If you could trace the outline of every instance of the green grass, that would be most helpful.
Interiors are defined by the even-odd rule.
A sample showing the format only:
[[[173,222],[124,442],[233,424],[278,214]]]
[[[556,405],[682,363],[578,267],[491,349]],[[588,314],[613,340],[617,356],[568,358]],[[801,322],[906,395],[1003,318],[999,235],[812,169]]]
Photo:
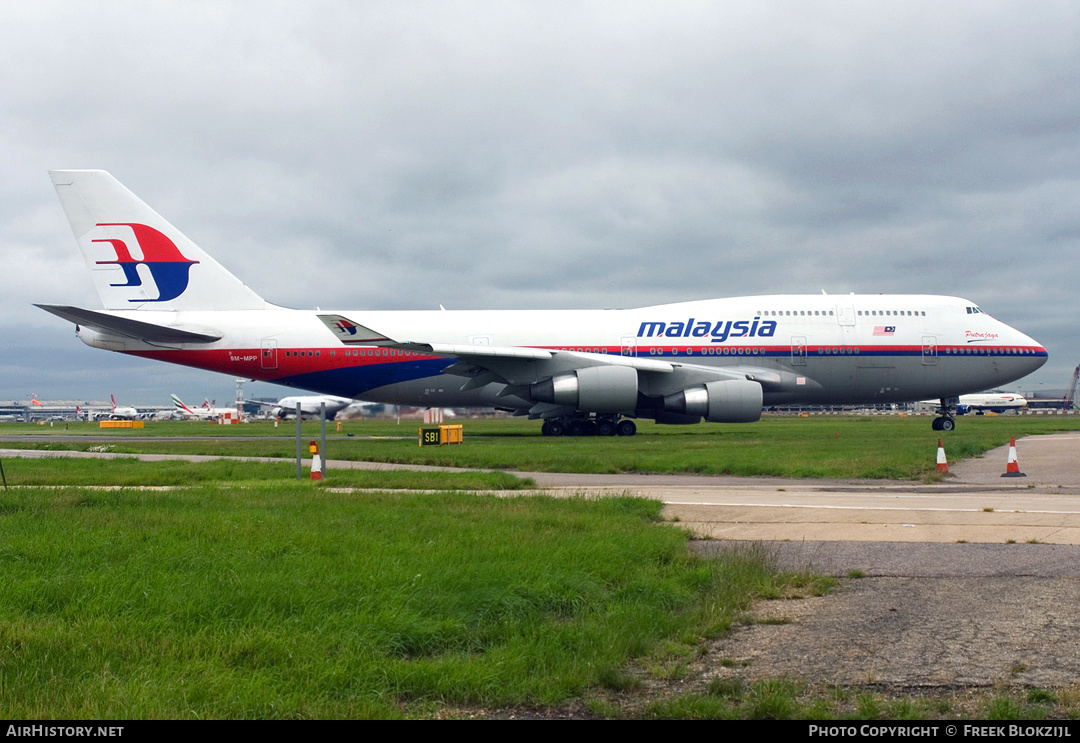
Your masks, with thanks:
[[[224,459],[201,462],[174,460],[144,463],[131,455],[108,459],[48,457],[40,459],[7,458],[3,466],[8,486],[107,485],[117,487],[172,487],[228,481],[234,485],[252,485],[269,481],[286,482],[295,479],[295,464],[283,462],[259,462]],[[341,470],[333,470],[332,477],[321,482],[322,486],[401,490],[521,490],[536,487],[532,480],[501,472],[468,471],[431,473],[402,470]],[[302,477],[309,480],[309,469],[302,469]]]
[[[954,432],[932,432],[929,417],[863,416],[816,416],[807,418],[769,416],[754,424],[703,424],[696,426],[658,426],[649,421],[640,422],[638,435],[631,438],[549,438],[540,436],[538,422],[518,420],[466,420],[464,445],[420,448],[416,441],[417,422],[355,421],[343,423],[343,433],[330,436],[327,454],[330,458],[525,471],[601,473],[634,472],[692,473],[761,476],[900,479],[921,479],[935,475],[937,439],[944,439],[949,462],[955,462],[1008,443],[1010,438],[1080,429],[1080,416],[963,416]],[[239,426],[213,426],[203,423],[166,422],[149,424],[143,432],[116,432],[107,436],[118,451],[287,457],[295,456],[295,426],[256,423]],[[44,435],[100,435],[101,431],[87,424],[52,427],[4,423],[0,433],[25,432]],[[131,441],[137,436],[215,435],[214,441]],[[85,448],[93,444],[57,442],[20,444],[34,447]],[[318,438],[318,423],[304,424],[304,441]],[[253,441],[239,440],[240,435],[260,437]]]
[[[497,498],[473,494],[339,493],[300,483],[218,483],[164,491],[18,488],[0,494],[0,714],[7,718],[311,718],[428,716],[449,705],[549,705],[580,698],[591,689],[635,686],[630,661],[723,632],[753,597],[784,582],[753,552],[715,561],[691,557],[683,530],[657,523],[660,503],[638,499]]]
[[[332,470],[328,483],[295,482],[292,463],[144,463],[126,458],[111,460],[5,460],[8,483],[57,487],[23,487],[0,493],[0,713],[10,719],[427,717],[462,711],[580,703],[603,716],[841,719],[1029,718],[1077,715],[1075,693],[991,691],[980,697],[828,693],[797,680],[715,681],[703,691],[647,699],[643,676],[675,681],[687,677],[706,640],[726,632],[755,598],[827,592],[834,581],[774,572],[761,549],[700,561],[687,553],[685,532],[657,522],[659,503],[627,498],[592,500],[489,496],[459,492],[339,492],[326,485],[443,491],[509,489],[513,480],[501,473],[411,473]],[[532,456],[520,469],[707,471],[733,466],[783,469],[801,458],[855,457],[857,464],[831,464],[822,471],[866,471],[874,459],[905,448],[909,453],[888,460],[903,472],[922,457],[932,469],[937,437],[945,438],[951,462],[1016,437],[1074,427],[1072,418],[964,418],[959,431],[943,435],[928,431],[928,419],[869,418],[771,419],[749,426],[643,427],[634,439],[544,439],[525,421],[466,422],[466,445],[419,450],[411,431],[404,440],[363,438],[394,433],[393,423],[346,423],[356,437],[331,440],[331,457],[467,464]],[[295,443],[264,425],[225,427],[155,423],[142,434],[223,434],[213,442],[137,441],[114,433],[106,446],[180,453],[293,456]],[[55,442],[32,446],[88,448],[99,444]],[[74,483],[122,486],[112,491],[70,486]],[[613,700],[635,694],[641,704],[629,708]],[[164,491],[134,489],[154,485],[174,486]]]
[[[660,504],[637,499],[498,498],[468,493],[343,492],[310,482],[267,482],[279,465],[215,462],[174,468],[125,458],[90,470],[82,460],[29,461],[40,477],[143,486],[185,476],[205,483],[165,490],[21,487],[0,493],[0,713],[10,718],[297,718],[470,716],[514,709],[578,704],[597,716],[698,719],[900,719],[957,718],[1032,719],[1076,714],[1075,694],[1039,690],[956,697],[829,692],[794,679],[715,679],[700,692],[651,695],[645,676],[677,684],[690,677],[706,641],[726,633],[753,599],[823,594],[836,580],[774,572],[765,549],[740,550],[711,561],[689,556],[683,531],[657,523]],[[430,488],[444,473],[408,473]]]

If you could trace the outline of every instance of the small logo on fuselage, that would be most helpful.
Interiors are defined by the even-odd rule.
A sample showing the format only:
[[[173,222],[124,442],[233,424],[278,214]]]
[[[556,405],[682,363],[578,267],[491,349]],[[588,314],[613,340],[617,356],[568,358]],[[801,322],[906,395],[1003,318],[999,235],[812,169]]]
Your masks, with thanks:
[[[131,302],[165,302],[179,297],[188,287],[190,266],[198,262],[186,258],[168,236],[152,227],[136,223],[99,223],[97,227],[129,227],[142,254],[141,260],[134,258],[125,240],[117,238],[96,239],[91,242],[110,244],[117,256],[116,261],[95,261],[100,265],[117,265],[122,268],[126,282],[109,285],[115,287],[138,287],[144,285],[136,267],[140,265],[146,266],[157,287],[158,295],[156,299],[139,298],[127,300]]]

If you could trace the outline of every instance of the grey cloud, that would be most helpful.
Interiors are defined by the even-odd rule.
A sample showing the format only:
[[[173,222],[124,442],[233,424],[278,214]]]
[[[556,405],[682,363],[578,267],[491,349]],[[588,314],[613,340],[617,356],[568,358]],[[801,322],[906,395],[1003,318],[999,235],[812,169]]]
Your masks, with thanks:
[[[9,268],[0,336],[8,346],[41,351],[36,381],[98,398],[94,380],[56,363],[61,358],[126,375],[133,360],[82,348],[66,325],[29,306],[34,300],[97,303],[44,171],[51,167],[105,167],[268,299],[291,307],[622,307],[722,295],[803,291],[941,293],[964,295],[1049,345],[1052,360],[1039,375],[1061,387],[1080,353],[1071,325],[1077,306],[1065,278],[1076,271],[1080,183],[1080,10],[1068,3],[689,2],[685,3],[227,3],[81,4],[43,1],[11,11],[0,56],[0,143],[6,166],[0,177],[0,250]],[[3,369],[0,398],[20,396],[27,370],[18,365]],[[155,367],[190,384],[231,388],[227,377]]]

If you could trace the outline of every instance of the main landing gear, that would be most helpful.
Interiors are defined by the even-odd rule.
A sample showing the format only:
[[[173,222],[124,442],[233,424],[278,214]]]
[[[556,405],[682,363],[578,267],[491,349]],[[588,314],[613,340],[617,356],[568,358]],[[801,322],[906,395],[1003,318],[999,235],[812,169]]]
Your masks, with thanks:
[[[939,415],[932,422],[932,429],[936,431],[951,431],[955,429],[956,425],[955,419],[952,413],[959,401],[958,398],[943,399],[939,400],[941,404],[938,410]]]
[[[541,430],[543,436],[633,436],[636,432],[636,425],[632,419],[620,419],[616,416],[598,416],[594,418],[574,417],[551,418],[544,421]]]
[[[932,422],[932,429],[936,431],[950,431],[954,430],[956,424],[954,418],[947,415],[936,417]]]

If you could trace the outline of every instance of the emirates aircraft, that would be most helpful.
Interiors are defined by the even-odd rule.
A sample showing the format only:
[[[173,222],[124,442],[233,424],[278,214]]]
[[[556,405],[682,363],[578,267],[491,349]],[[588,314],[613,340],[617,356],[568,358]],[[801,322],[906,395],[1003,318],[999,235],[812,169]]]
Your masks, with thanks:
[[[219,418],[222,415],[237,415],[237,407],[213,407],[209,401],[205,399],[201,406],[192,408],[183,403],[177,395],[174,394],[170,395],[174,405],[173,412],[182,418],[205,420],[211,420]]]
[[[1038,369],[1048,358],[1043,345],[985,313],[972,301],[953,297],[914,295],[778,295],[704,300],[620,310],[464,311],[290,310],[265,301],[105,171],[96,170],[51,171],[54,184],[105,309],[36,305],[75,324],[78,337],[89,346],[350,399],[425,407],[492,407],[543,420],[544,435],[633,435],[637,418],[672,424],[757,421],[764,406],[807,404],[874,404],[940,399],[934,430],[953,430],[958,396],[1005,385]]]

